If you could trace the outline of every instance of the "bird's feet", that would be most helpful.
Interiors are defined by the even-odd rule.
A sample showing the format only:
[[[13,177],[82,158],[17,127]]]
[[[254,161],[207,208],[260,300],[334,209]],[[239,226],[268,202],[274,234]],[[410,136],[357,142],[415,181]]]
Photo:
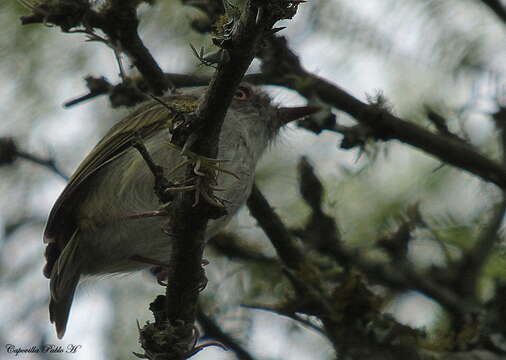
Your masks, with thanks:
[[[219,197],[214,194],[215,192],[224,191],[225,189],[217,187],[218,173],[224,173],[234,177],[239,180],[238,175],[226,169],[222,165],[229,161],[222,159],[214,159],[195,154],[185,147],[182,150],[175,145],[169,143],[169,145],[181,152],[185,159],[167,173],[167,178],[183,167],[189,165],[193,166],[192,176],[181,182],[175,183],[164,190],[168,193],[182,191],[195,191],[195,200],[193,206],[196,206],[202,198],[210,204],[220,208],[224,208],[226,200]]]

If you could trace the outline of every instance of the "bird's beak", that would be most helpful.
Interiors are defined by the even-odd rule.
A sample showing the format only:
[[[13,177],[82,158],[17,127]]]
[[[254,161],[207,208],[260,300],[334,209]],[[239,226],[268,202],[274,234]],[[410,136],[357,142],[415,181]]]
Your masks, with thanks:
[[[304,106],[300,107],[277,108],[277,116],[280,121],[281,126],[285,125],[288,123],[306,116],[317,112],[321,110],[321,108],[316,106]]]

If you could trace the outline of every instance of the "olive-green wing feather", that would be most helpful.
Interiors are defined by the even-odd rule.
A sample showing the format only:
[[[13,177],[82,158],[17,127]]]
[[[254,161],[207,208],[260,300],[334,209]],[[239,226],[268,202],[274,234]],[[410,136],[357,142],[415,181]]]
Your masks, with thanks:
[[[72,176],[66,188],[63,192],[53,208],[53,210],[59,206],[59,202],[63,200],[80,184],[93,173],[114,158],[130,147],[134,137],[139,136],[142,138],[146,138],[153,134],[156,130],[162,127],[170,127],[176,115],[177,114],[190,112],[195,110],[197,105],[197,98],[192,96],[179,96],[174,98],[168,97],[161,100],[165,103],[152,101],[142,105],[129,115],[114,125],[88,156],[84,160]]]
[[[170,126],[174,117],[174,113],[169,113],[170,110],[158,103],[150,103],[143,106],[113,126],[100,142],[96,145],[92,152],[86,157],[72,176],[66,188],[62,194],[63,195],[68,191],[70,192],[90,175],[100,168],[108,162],[119,155],[131,146],[132,142],[137,135],[142,139],[148,137],[160,128]]]
[[[122,155],[132,144],[133,139],[138,136],[142,139],[147,138],[160,128],[170,126],[174,117],[175,112],[171,112],[168,108],[163,105],[158,103],[151,102],[141,106],[128,116],[113,126],[100,142],[95,147],[91,153],[87,156],[74,173],[60,196],[57,200],[51,211],[46,228],[44,238],[45,242],[52,242],[55,234],[61,231],[60,225],[64,225],[69,220],[65,217],[70,213],[66,210],[66,206],[74,209],[75,205],[71,199],[76,193],[80,186],[90,175],[94,173],[106,164],[115,158]]]
[[[77,220],[75,215],[78,195],[86,196],[87,187],[83,185],[94,173],[111,161],[120,156],[132,146],[132,142],[135,137],[145,139],[151,136],[159,129],[171,126],[177,114],[194,111],[197,105],[197,96],[179,95],[175,97],[168,97],[163,99],[163,103],[153,101],[140,106],[129,115],[115,125],[111,129],[84,160],[72,176],[50,212],[44,235],[44,242],[48,243],[45,254],[47,262],[43,272],[48,278],[55,263],[76,229]]]

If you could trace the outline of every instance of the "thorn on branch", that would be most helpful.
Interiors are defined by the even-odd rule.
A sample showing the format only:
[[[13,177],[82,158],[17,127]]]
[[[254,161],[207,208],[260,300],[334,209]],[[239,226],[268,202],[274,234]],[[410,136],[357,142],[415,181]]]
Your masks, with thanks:
[[[255,20],[255,24],[258,26],[262,21],[263,20],[262,17],[264,13],[264,8],[263,6],[259,6],[257,12],[256,18]]]
[[[200,62],[203,66],[204,65],[212,67],[216,69],[218,64],[224,64],[230,61],[230,56],[229,52],[225,49],[220,49],[216,51],[206,54],[204,54],[204,47],[201,48],[199,52],[190,42],[190,46],[195,56]]]
[[[272,28],[267,34],[268,35],[273,35],[285,29],[286,27],[283,26],[283,27]]]

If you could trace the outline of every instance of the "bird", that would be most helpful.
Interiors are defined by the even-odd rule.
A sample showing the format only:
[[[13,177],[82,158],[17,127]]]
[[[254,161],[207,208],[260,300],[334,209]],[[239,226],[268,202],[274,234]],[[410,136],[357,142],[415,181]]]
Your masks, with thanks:
[[[166,232],[161,229],[167,222],[169,214],[160,209],[170,204],[162,204],[154,190],[154,176],[134,142],[142,142],[154,163],[161,166],[171,184],[185,184],[185,167],[179,165],[188,163],[186,154],[170,142],[174,125],[182,115],[194,113],[208,88],[204,86],[177,90],[169,95],[142,103],[111,128],[81,163],[56,201],[49,215],[44,234],[46,264],[42,273],[50,280],[49,318],[56,328],[57,338],[62,339],[65,333],[76,288],[81,278],[95,275],[116,274],[141,270],[157,264],[168,264],[171,252],[171,245]],[[252,188],[256,166],[263,152],[278,135],[282,127],[292,121],[313,113],[320,109],[309,106],[285,108],[276,106],[268,95],[259,87],[246,83],[241,83],[236,90],[223,122],[219,137],[217,159],[227,160],[220,165],[224,170],[217,170],[216,187],[221,189],[216,199],[226,209],[226,215],[208,222],[205,235],[207,240],[221,230],[246,201]]]

